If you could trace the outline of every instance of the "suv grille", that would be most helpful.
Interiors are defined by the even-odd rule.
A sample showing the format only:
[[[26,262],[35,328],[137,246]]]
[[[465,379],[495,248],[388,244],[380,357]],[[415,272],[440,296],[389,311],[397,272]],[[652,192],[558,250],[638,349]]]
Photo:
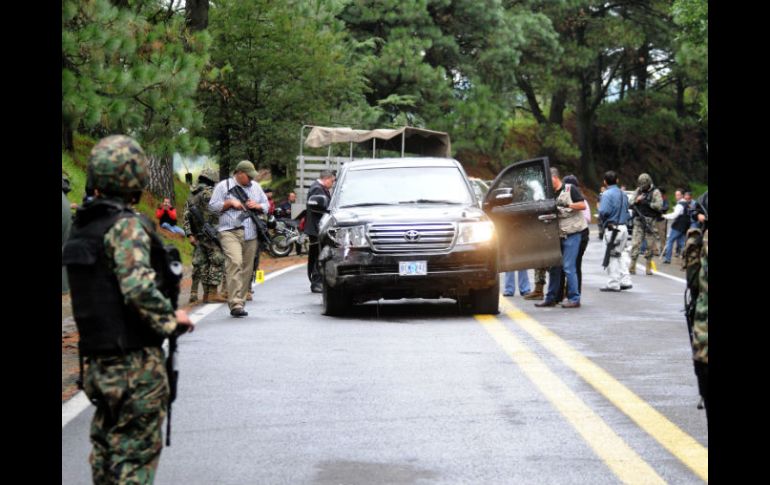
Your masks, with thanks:
[[[393,223],[391,224],[371,224],[369,228],[369,237],[374,251],[383,252],[443,251],[451,248],[455,235],[455,225],[451,223],[426,223],[404,224]]]

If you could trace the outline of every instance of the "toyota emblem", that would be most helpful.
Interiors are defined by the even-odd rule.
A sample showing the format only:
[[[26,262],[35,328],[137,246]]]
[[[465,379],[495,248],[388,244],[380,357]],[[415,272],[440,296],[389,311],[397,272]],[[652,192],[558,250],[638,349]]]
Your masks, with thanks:
[[[418,241],[420,237],[420,233],[418,231],[414,230],[410,230],[405,233],[404,237],[407,241],[411,241],[413,242]]]

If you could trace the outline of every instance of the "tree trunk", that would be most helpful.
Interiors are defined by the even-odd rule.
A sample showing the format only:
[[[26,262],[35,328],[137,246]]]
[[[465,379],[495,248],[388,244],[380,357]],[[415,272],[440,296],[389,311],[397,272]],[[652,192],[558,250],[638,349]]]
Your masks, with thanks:
[[[223,180],[229,176],[230,164],[230,140],[229,129],[227,125],[227,120],[225,120],[225,124],[222,125],[219,134],[219,174],[220,180]]]
[[[269,164],[270,169],[272,178],[277,179],[283,178],[287,176],[287,166],[278,162],[274,162]]]
[[[73,132],[66,123],[62,123],[62,149],[70,152],[74,151],[74,147]]]
[[[676,98],[675,107],[677,115],[680,119],[684,119],[686,115],[685,109],[684,96],[684,92],[685,88],[684,84],[681,79],[682,78],[677,77],[675,82],[676,88]],[[677,143],[681,143],[683,139],[682,133],[682,129],[678,125],[675,129],[674,138]]]
[[[650,53],[650,44],[645,42],[637,52],[636,67],[637,86],[637,90],[642,92],[646,90],[646,84],[648,77],[647,66],[648,68]]]
[[[567,95],[567,89],[561,88],[552,96],[548,122],[559,126],[563,126],[563,115],[566,107]]]
[[[578,142],[579,148],[581,152],[580,159],[580,163],[582,183],[587,186],[598,186],[598,181],[594,158],[594,112],[590,107],[591,82],[585,79],[581,79],[581,86],[577,106],[576,115]]]
[[[683,81],[678,76],[676,79],[676,111],[679,118],[683,118],[686,116],[685,107],[684,97],[685,87]]]
[[[185,5],[185,11],[186,25],[191,32],[196,32],[207,28],[208,24],[209,0],[186,0]]]
[[[525,94],[532,113],[540,126],[546,124],[546,120],[539,105],[533,88],[529,82],[522,78],[518,78],[517,83]]]
[[[171,199],[172,204],[175,204],[175,199],[173,165],[171,156],[162,157],[158,157],[154,155],[148,155],[148,191],[158,198],[162,198],[167,197]]]

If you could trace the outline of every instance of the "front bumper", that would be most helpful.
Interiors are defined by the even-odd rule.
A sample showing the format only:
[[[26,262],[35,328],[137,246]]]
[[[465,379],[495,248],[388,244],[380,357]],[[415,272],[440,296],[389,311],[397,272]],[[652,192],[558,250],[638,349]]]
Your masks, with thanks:
[[[487,289],[494,285],[498,277],[497,256],[497,246],[490,243],[458,246],[449,251],[435,254],[384,254],[374,253],[368,249],[364,250],[336,248],[327,246],[322,249],[319,259],[325,283],[333,288],[341,288],[356,302],[378,299],[423,298],[435,298],[465,296],[472,290]],[[427,261],[427,275],[415,276],[399,276],[399,261]]]

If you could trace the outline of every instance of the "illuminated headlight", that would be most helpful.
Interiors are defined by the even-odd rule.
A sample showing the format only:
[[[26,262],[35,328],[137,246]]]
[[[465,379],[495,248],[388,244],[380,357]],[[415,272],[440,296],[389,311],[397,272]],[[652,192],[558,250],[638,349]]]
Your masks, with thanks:
[[[458,229],[459,235],[458,234],[457,244],[468,244],[486,242],[491,240],[494,235],[494,224],[490,221],[480,221],[482,222],[463,223],[459,223]]]
[[[366,237],[366,225],[357,225],[359,226],[342,227],[331,229],[328,232],[329,237],[339,246],[345,248],[359,248],[370,247]]]

